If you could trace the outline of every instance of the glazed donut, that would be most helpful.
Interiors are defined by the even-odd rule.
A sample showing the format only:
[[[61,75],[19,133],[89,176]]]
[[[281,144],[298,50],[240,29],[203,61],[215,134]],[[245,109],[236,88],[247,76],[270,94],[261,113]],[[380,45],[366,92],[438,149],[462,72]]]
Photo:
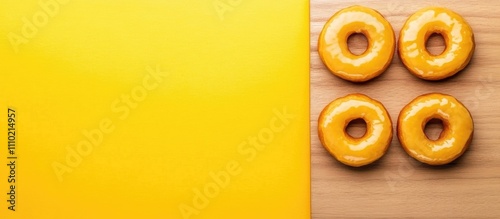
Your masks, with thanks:
[[[390,117],[385,108],[381,103],[362,94],[352,94],[339,98],[330,103],[324,108],[319,117],[318,124],[318,133],[320,141],[327,151],[339,161],[344,164],[355,167],[363,166],[371,163],[381,158],[388,148],[392,139],[392,125]],[[346,133],[346,128],[351,121],[357,119],[363,119],[366,124],[366,133],[361,138],[354,138]]]
[[[475,47],[473,31],[467,22],[458,14],[446,8],[434,7],[428,7],[418,11],[407,19],[400,33],[398,47],[398,51],[400,58],[405,66],[413,75],[426,80],[440,80],[452,76],[466,67],[471,58]],[[428,52],[426,48],[426,43],[428,39],[433,33],[440,34],[444,39],[446,48],[440,55],[433,55]]]
[[[325,25],[319,37],[318,46],[319,56],[328,69],[335,75],[346,80],[354,82],[363,82],[378,76],[385,71],[391,62],[395,49],[395,36],[391,25],[381,14],[372,9],[361,6],[352,6],[341,10],[332,16]],[[355,55],[351,53],[348,47],[347,42],[348,37],[356,33],[362,33],[368,40],[368,48],[362,55]]]
[[[397,131],[398,138],[405,151],[412,157],[421,162],[431,165],[443,165],[451,162],[463,154],[468,147],[472,139],[474,127],[471,115],[465,106],[452,96],[436,93],[430,93],[418,97],[405,106],[400,113],[398,118]],[[443,130],[437,140],[430,140],[425,134],[424,129],[427,123],[432,119],[438,119],[442,121],[443,125]]]

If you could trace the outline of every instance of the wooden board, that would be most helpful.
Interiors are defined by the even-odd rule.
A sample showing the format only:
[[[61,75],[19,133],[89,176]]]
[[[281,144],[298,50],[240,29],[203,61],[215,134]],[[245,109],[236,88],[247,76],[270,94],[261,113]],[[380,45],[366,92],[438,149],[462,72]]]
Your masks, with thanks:
[[[469,218],[500,217],[500,112],[500,92],[500,62],[498,58],[500,51],[500,2],[484,0],[466,2],[462,1],[347,1],[311,0],[311,86],[312,218],[374,217],[383,218],[388,217],[447,218],[464,217]],[[456,76],[441,82],[426,82],[411,75],[404,67],[398,57],[394,58],[390,67],[382,76],[364,84],[354,84],[340,79],[330,74],[319,58],[317,51],[317,42],[319,34],[324,24],[336,11],[355,4],[367,6],[380,11],[392,25],[397,37],[405,20],[414,12],[420,8],[433,5],[445,6],[461,14],[471,25],[475,33],[476,45],[475,53],[469,67]],[[317,119],[323,107],[336,98],[355,92],[364,93],[382,102],[390,113],[394,125],[400,110],[416,96],[430,92],[441,92],[453,95],[464,103],[472,113],[475,123],[475,135],[470,148],[461,158],[452,164],[441,167],[432,167],[421,164],[410,158],[403,150],[395,136],[386,155],[380,160],[366,168],[349,168],[336,161],[320,144],[317,134]],[[439,43],[433,40],[430,46],[437,47]]]

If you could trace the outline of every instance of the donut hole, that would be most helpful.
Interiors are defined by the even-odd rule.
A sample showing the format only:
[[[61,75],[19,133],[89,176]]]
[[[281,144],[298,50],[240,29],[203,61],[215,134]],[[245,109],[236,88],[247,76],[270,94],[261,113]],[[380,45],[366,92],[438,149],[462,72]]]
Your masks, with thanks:
[[[360,138],[364,136],[366,134],[367,126],[366,122],[363,119],[359,118],[360,119],[356,119],[349,122],[346,127],[345,130],[348,135],[353,138]]]
[[[426,49],[429,53],[430,54],[436,56],[441,54],[445,51],[446,47],[446,43],[444,38],[442,34],[440,33],[432,33],[428,38],[426,42]]]
[[[362,33],[354,33],[348,36],[347,42],[348,48],[351,53],[355,55],[361,55],[366,52],[366,51],[368,47],[368,40],[366,36]]]
[[[424,130],[425,134],[429,140],[433,140],[434,141],[439,139],[444,129],[443,121],[439,119],[433,118],[426,123],[425,126]]]

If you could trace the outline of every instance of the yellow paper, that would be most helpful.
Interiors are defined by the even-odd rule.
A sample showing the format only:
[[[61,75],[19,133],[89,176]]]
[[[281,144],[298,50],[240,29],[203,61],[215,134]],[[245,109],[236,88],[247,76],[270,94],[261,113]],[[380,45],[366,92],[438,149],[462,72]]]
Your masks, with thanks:
[[[132,0],[120,1],[23,0],[3,2],[0,11],[0,113],[1,150],[0,187],[1,195],[0,218],[28,219],[137,218],[310,218],[309,81],[309,14],[308,1],[300,0],[279,1],[251,0],[145,1]]]

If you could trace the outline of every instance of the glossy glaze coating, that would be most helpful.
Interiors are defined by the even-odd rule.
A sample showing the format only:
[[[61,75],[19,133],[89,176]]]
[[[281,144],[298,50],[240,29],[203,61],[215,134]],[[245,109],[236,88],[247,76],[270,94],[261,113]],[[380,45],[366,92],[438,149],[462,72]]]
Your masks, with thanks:
[[[403,27],[400,33],[398,48],[399,56],[406,67],[411,73],[420,78],[428,80],[440,80],[451,76],[462,70],[469,62],[472,56],[475,47],[473,31],[468,23],[458,14],[446,8],[434,7],[429,7],[420,10],[408,18]],[[442,35],[446,46],[445,50],[440,55],[433,55],[428,52],[426,48],[427,39],[434,33]]]
[[[392,139],[392,125],[390,117],[384,107],[381,103],[362,94],[351,94],[344,97],[338,98],[326,106],[320,114],[318,122],[318,132],[319,138],[323,146],[339,161],[350,166],[357,167],[369,164],[379,159],[386,151]],[[346,133],[346,128],[349,122],[356,119],[363,119],[366,123],[366,133],[360,138],[354,138]]]
[[[333,74],[343,79],[355,82],[361,82],[369,80],[379,75],[385,71],[391,62],[395,49],[395,36],[392,27],[381,14],[372,9],[361,6],[353,6],[341,10],[332,16],[324,26],[318,41],[318,51],[322,61]],[[350,52],[347,44],[347,40],[349,36],[356,33],[361,33],[367,38],[368,42],[367,50],[362,55],[355,55]]]
[[[472,139],[474,127],[471,115],[464,105],[452,96],[436,93],[423,95],[418,97],[405,106],[399,115],[397,128],[399,141],[407,153],[414,158],[424,163],[432,165],[443,165],[451,162],[464,153]],[[426,123],[432,119],[440,119],[443,123],[443,130],[440,136],[437,140],[430,140],[426,135],[424,131]]]

